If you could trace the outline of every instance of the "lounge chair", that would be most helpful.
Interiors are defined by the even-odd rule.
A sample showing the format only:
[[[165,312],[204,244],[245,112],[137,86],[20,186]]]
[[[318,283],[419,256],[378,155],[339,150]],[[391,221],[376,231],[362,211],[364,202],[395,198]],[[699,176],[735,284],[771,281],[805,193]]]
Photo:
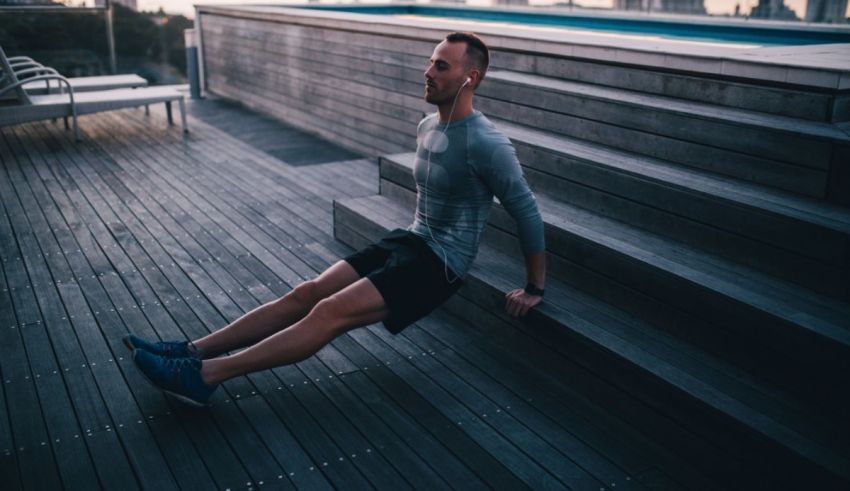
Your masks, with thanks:
[[[171,103],[176,100],[180,108],[183,131],[188,132],[183,94],[172,88],[166,87],[145,87],[134,89],[105,90],[76,93],[69,80],[54,72],[43,70],[44,67],[32,67],[17,71],[13,69],[0,46],[0,67],[5,75],[0,86],[0,97],[8,93],[15,93],[15,98],[0,105],[0,125],[8,125],[54,118],[72,116],[75,139],[80,141],[77,117],[79,115],[165,102],[169,123],[173,124]],[[31,95],[24,88],[25,84],[55,79],[65,90],[62,94]],[[35,75],[24,80],[18,80],[18,74]]]
[[[66,77],[72,88],[77,92],[144,87],[148,85],[147,80],[135,74],[80,77]],[[36,69],[28,71],[27,74],[42,74],[49,73],[60,75],[55,69],[45,66],[29,57],[23,56],[16,56],[7,58],[12,69],[17,73],[19,81],[27,77],[21,77],[21,70]],[[54,89],[50,84],[50,80],[42,82],[25,82],[23,86],[29,95],[50,94]],[[0,86],[7,75],[2,73],[0,80]],[[55,89],[61,90],[61,85],[57,83]]]

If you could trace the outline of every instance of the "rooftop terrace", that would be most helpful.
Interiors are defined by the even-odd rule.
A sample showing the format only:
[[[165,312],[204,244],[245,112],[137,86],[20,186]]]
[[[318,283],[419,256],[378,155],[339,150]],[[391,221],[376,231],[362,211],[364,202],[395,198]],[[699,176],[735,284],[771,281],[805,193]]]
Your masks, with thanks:
[[[195,338],[280,295],[352,250],[410,223],[416,198],[417,121],[434,108],[423,101],[423,70],[434,45],[447,31],[470,28],[468,21],[410,19],[288,7],[198,7],[195,32],[205,101],[190,101],[189,135],[167,125],[165,111],[126,110],[82,117],[83,141],[77,144],[59,122],[0,127],[0,481],[5,489],[155,488],[246,489],[278,488],[721,489],[846,489],[850,479],[850,196],[850,44],[753,48],[678,40],[555,33],[543,28],[473,24],[491,46],[491,67],[474,103],[511,141],[541,210],[547,247],[546,300],[521,320],[504,313],[504,295],[525,279],[514,223],[502,206],[494,204],[475,263],[460,291],[439,310],[394,338],[379,326],[353,331],[305,362],[229,381],[209,411],[189,411],[141,381],[119,339],[128,332],[167,339]]]
[[[325,489],[564,488],[585,489],[672,489],[708,486],[706,478],[640,435],[638,430],[577,393],[573,382],[580,368],[537,338],[515,329],[482,310],[479,323],[464,322],[441,310],[394,338],[378,325],[346,334],[306,362],[228,381],[208,411],[188,410],[142,381],[120,339],[128,332],[167,339],[199,336],[288,291],[295,284],[314,275],[350,249],[333,239],[331,200],[377,193],[377,165],[328,143],[217,100],[190,103],[189,136],[167,125],[164,111],[128,110],[82,117],[83,142],[76,144],[60,123],[45,122],[0,128],[0,374],[0,470],[4,489]]]

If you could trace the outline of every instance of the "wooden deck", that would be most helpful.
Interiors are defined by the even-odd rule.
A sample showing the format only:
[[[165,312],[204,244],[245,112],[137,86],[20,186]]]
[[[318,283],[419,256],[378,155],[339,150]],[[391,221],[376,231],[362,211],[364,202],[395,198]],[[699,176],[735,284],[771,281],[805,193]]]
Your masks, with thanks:
[[[129,332],[166,339],[196,338],[283,294],[300,281],[312,277],[349,250],[332,238],[332,199],[377,193],[377,168],[371,160],[317,161],[352,157],[343,150],[234,108],[207,101],[190,104],[190,135],[184,140],[177,126],[167,127],[163,110],[131,110],[81,117],[83,142],[75,145],[60,123],[45,122],[0,129],[0,376],[0,486],[4,489],[403,489],[681,489],[701,481],[674,457],[646,441],[639,432],[576,393],[554,367],[561,362],[556,352],[482,313],[480,325],[465,324],[441,310],[393,338],[380,325],[352,331],[305,362],[228,381],[209,410],[190,410],[143,382],[120,339]]]

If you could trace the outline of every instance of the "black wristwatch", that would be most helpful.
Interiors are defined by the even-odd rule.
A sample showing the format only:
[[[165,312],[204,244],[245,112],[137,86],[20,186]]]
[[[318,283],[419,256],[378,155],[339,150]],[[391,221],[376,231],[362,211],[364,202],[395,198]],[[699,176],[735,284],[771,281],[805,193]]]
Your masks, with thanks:
[[[529,294],[542,297],[544,294],[545,290],[537,287],[532,283],[530,282],[525,286],[524,291]]]

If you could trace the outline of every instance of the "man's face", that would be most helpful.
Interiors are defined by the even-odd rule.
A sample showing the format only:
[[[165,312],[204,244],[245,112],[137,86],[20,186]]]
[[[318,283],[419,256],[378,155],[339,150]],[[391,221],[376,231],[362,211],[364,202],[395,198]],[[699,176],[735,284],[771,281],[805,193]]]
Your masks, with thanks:
[[[436,46],[429,62],[428,68],[425,72],[425,100],[430,103],[438,105],[452,102],[462,85],[466,77],[465,60],[466,42],[451,43],[444,40]]]

